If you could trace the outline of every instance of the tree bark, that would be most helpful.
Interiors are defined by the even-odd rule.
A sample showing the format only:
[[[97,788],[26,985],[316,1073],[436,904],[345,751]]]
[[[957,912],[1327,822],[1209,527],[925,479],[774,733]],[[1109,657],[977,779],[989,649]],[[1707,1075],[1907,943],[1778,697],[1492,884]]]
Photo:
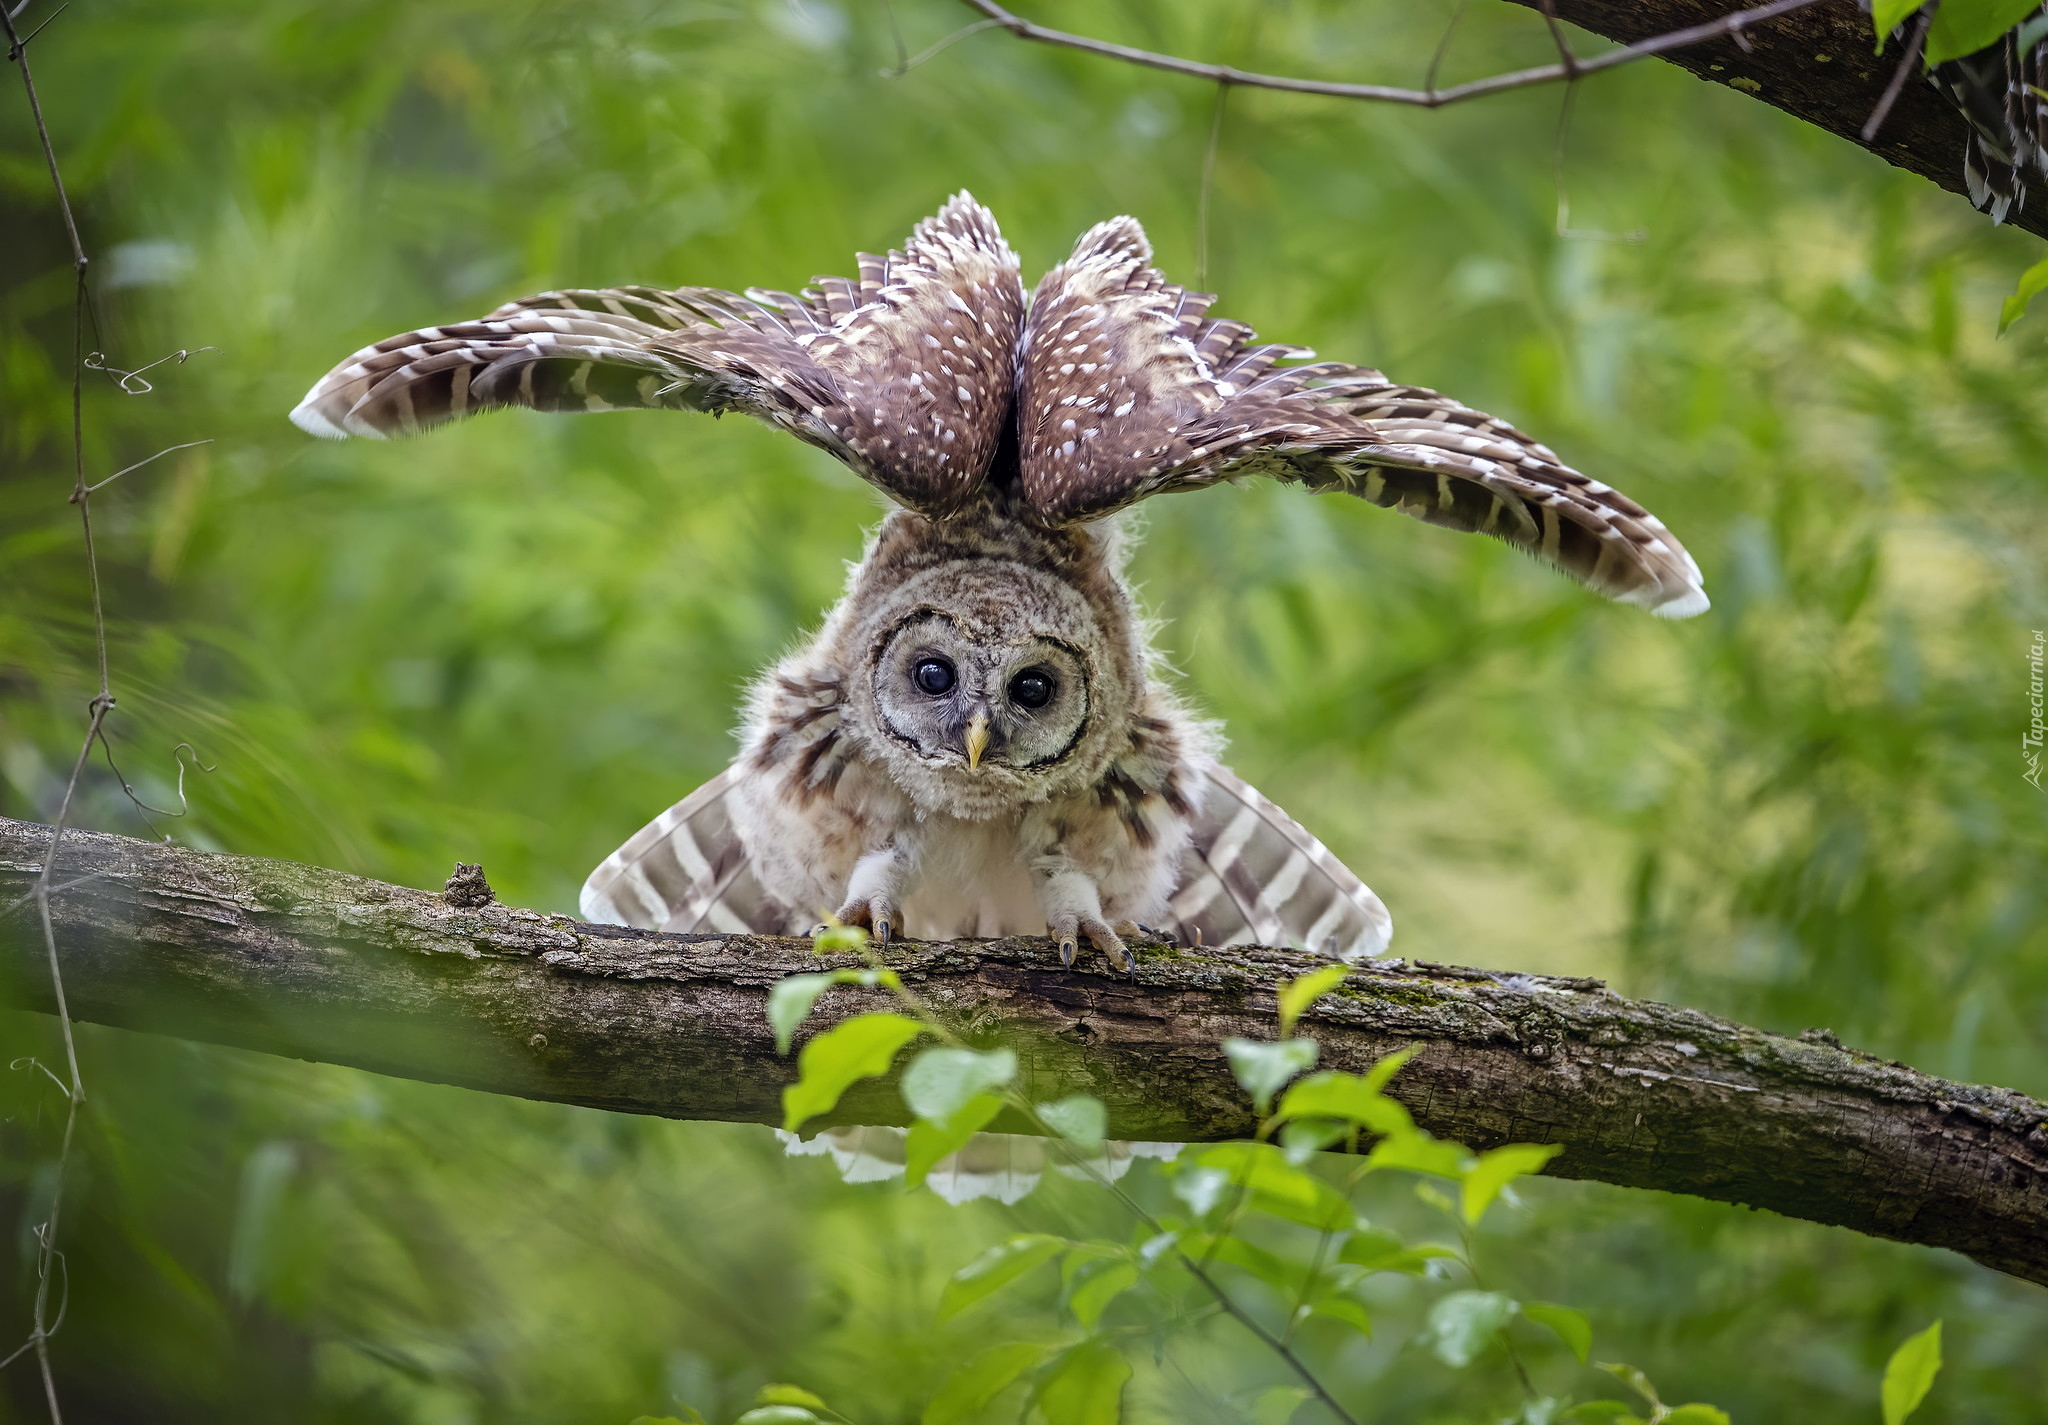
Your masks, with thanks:
[[[1860,137],[1898,63],[1901,45],[1888,40],[1884,54],[1877,56],[1870,18],[1851,0],[1828,0],[1767,22],[1747,33],[1748,51],[1731,39],[1713,40],[1661,56],[1705,80],[1734,87],[1967,198],[1962,165],[1968,126],[1956,109],[1916,73],[1909,78],[1879,132],[1867,143]],[[1716,19],[1737,7],[1722,0],[1554,0],[1557,16],[1608,40],[1627,44]],[[2030,181],[2029,202],[2008,220],[2037,235],[2048,236],[2048,198],[2038,181]],[[1541,11],[1544,0],[1513,0]]]
[[[777,1055],[763,1012],[768,989],[780,976],[826,964],[801,939],[657,934],[411,890],[322,869],[93,833],[66,832],[50,903],[71,1011],[80,1019],[507,1094],[670,1117],[776,1123],[793,1062]],[[2007,1090],[1951,1084],[1843,1047],[1823,1030],[1791,1040],[1682,1008],[1625,999],[1595,980],[1510,975],[1411,961],[1367,962],[1303,1020],[1329,1067],[1358,1070],[1403,1045],[1420,1049],[1392,1087],[1428,1131],[1481,1149],[1516,1140],[1563,1144],[1550,1173],[1697,1195],[1963,1253],[2004,1272],[2048,1284],[2048,1106]],[[1098,959],[1062,971],[1050,940],[1014,939],[892,945],[886,955],[909,987],[976,1041],[1013,1043],[1035,1099],[1085,1090],[1105,1100],[1115,1137],[1186,1142],[1246,1135],[1253,1120],[1218,1045],[1225,1036],[1271,1037],[1276,983],[1320,962],[1297,952],[1264,948],[1141,949],[1135,978],[1114,977]],[[17,1005],[53,1007],[39,917],[31,900],[0,916],[0,982]],[[49,844],[50,828],[0,818],[0,907],[31,890]],[[848,1094],[833,1122],[904,1122],[893,1083],[872,1080]],[[838,989],[821,1003],[818,1026],[879,1005],[882,992]],[[482,898],[474,879],[453,897]]]

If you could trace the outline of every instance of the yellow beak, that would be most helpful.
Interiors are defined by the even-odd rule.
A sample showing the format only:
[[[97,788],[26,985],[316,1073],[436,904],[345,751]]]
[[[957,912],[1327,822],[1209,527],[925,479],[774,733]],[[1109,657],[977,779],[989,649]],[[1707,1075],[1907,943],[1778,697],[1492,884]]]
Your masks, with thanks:
[[[970,721],[966,730],[965,745],[970,769],[977,769],[989,740],[989,722],[986,714],[976,713]]]

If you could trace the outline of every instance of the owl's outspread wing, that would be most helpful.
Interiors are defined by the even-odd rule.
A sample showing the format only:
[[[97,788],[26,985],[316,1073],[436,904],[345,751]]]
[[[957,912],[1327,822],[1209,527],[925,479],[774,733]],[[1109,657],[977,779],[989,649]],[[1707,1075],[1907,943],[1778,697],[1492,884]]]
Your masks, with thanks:
[[[588,921],[678,933],[799,935],[813,922],[764,887],[737,833],[727,801],[736,769],[727,769],[643,827],[590,874],[580,896],[580,910]]]
[[[1667,617],[1689,617],[1709,607],[1697,565],[1659,519],[1618,491],[1565,466],[1552,451],[1510,425],[1433,391],[1391,383],[1377,371],[1329,362],[1280,367],[1281,360],[1314,355],[1300,348],[1258,343],[1251,327],[1206,315],[1214,297],[1175,287],[1150,265],[1150,246],[1137,222],[1121,217],[1091,229],[1034,292],[1020,354],[1017,414],[1024,494],[1037,514],[1053,522],[1095,518],[1154,494],[1256,474],[1352,495],[1450,529],[1489,534],[1548,560],[1603,593]]]
[[[1024,301],[1017,260],[988,211],[963,192],[916,228],[900,253],[858,255],[859,279],[824,277],[800,294],[750,289],[745,296],[718,289],[629,287],[549,292],[509,303],[481,319],[401,334],[360,350],[324,377],[291,414],[303,430],[328,437],[407,435],[453,418],[506,406],[577,413],[643,408],[745,413],[770,422],[833,454],[882,489],[917,508],[940,515],[973,497],[992,459],[1008,413]]]
[[[1209,766],[1200,809],[1170,904],[1172,927],[1183,942],[1213,945],[1253,944],[1298,947],[1347,960],[1380,956],[1390,944],[1393,923],[1385,905],[1364,883],[1282,809],[1223,766]]]
[[[1697,564],[1660,521],[1625,495],[1564,465],[1549,449],[1512,426],[1430,390],[1395,384],[1371,369],[1324,362],[1280,365],[1313,352],[1259,341],[1247,325],[1206,315],[1215,298],[1173,286],[1154,268],[1142,227],[1126,216],[1093,227],[1025,304],[1016,258],[988,211],[962,191],[887,256],[860,255],[858,279],[820,278],[803,292],[633,287],[550,292],[512,302],[480,320],[404,333],[359,351],[319,381],[292,417],[321,436],[407,434],[471,412],[513,405],[554,412],[657,408],[752,414],[828,451],[897,500],[931,517],[962,515],[993,494],[1049,528],[1091,520],[1151,495],[1256,475],[1354,495],[1447,528],[1493,535],[1548,560],[1608,596],[1680,618],[1708,608]],[[996,462],[1014,410],[1017,467]]]

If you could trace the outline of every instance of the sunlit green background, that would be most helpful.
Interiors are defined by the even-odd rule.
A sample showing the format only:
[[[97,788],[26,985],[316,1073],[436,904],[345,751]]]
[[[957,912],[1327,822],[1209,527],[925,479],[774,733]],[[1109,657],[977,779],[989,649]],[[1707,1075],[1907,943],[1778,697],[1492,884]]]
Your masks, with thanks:
[[[31,50],[96,272],[97,345],[121,368],[204,345],[141,396],[88,387],[86,465],[97,477],[176,441],[212,440],[128,477],[94,501],[113,637],[114,747],[143,797],[174,806],[178,742],[204,757],[179,839],[437,886],[456,859],[480,861],[505,900],[566,911],[586,870],[653,813],[722,766],[747,678],[819,619],[880,506],[827,457],[741,420],[495,416],[409,444],[315,443],[284,420],[308,384],[359,344],[552,286],[636,282],[792,286],[890,242],[962,185],[995,208],[1032,277],[1098,218],[1136,213],[1173,276],[1223,292],[1223,313],[1509,416],[1657,510],[1699,556],[1716,608],[1676,626],[1598,600],[1512,552],[1344,501],[1254,487],[1154,501],[1135,571],[1190,698],[1229,726],[1234,764],[1332,845],[1392,906],[1399,953],[1491,967],[1577,973],[1789,1032],[1816,1025],[1932,1072],[2048,1093],[2048,800],[2021,780],[2028,630],[2048,624],[2048,318],[1993,340],[1997,301],[2041,246],[1834,138],[1653,62],[1586,83],[1562,160],[1575,236],[1557,235],[1557,89],[1428,113],[1239,91],[1223,117],[1204,249],[1197,214],[1214,95],[1202,85],[980,34],[899,78],[881,72],[972,15],[941,0],[611,0],[570,6],[522,0],[77,0]],[[70,1310],[53,1350],[74,1421],[595,1422],[695,1406],[723,1425],[766,1379],[802,1381],[863,1425],[910,1420],[962,1352],[1005,1331],[1056,1333],[1048,1296],[934,1328],[942,1277],[1016,1225],[1125,1235],[1109,1203],[1062,1182],[1010,1210],[838,1183],[824,1159],[785,1159],[767,1129],[616,1118],[91,1028],[80,1031],[88,1105],[65,1224]],[[1539,1181],[1481,1245],[1503,1282],[1591,1313],[1600,1357],[1640,1363],[1676,1398],[1718,1401],[1741,1422],[1876,1422],[1876,1378],[1891,1345],[1940,1315],[1950,1361],[1921,1421],[2048,1421],[2048,1295],[1953,1257],[1687,1199]],[[0,109],[0,813],[52,816],[95,682],[68,453],[69,274],[41,160],[11,73]],[[1415,83],[1452,6],[1339,0],[1032,4],[1034,16],[1133,43],[1288,72]],[[1371,1346],[1311,1341],[1372,1422],[1494,1421],[1515,1399],[1504,1360],[1454,1376],[1413,1345],[1428,1284],[1391,1294]],[[61,1101],[22,1071],[4,1079],[0,1336],[24,1333]],[[1280,1370],[1225,1324],[1137,1354],[1134,1419],[1227,1421]],[[1541,20],[1489,0],[1465,16],[1446,78],[1543,61]],[[87,778],[83,823],[147,835],[103,767]],[[48,1019],[0,1017],[4,1057],[57,1053]],[[42,1418],[32,1366],[0,1375],[0,1419]],[[1535,1362],[1550,1389],[1602,1393],[1561,1354]]]

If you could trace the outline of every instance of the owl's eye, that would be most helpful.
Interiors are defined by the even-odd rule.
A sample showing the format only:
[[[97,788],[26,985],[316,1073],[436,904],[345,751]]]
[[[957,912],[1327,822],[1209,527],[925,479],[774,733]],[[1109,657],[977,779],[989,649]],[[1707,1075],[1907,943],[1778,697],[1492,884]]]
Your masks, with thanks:
[[[1035,669],[1018,674],[1011,682],[1008,691],[1010,699],[1019,706],[1029,709],[1043,708],[1051,701],[1055,690],[1054,681],[1049,674]]]
[[[927,659],[917,664],[912,674],[913,680],[917,687],[927,694],[938,696],[951,691],[957,681],[953,665],[943,659]]]

